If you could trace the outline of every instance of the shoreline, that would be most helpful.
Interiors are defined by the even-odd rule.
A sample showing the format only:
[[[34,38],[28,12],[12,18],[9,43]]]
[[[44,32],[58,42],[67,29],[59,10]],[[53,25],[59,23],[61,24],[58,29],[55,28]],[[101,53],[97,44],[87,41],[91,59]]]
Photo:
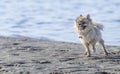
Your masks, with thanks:
[[[79,38],[78,41],[79,42],[68,41],[60,40],[56,40],[45,37],[37,38],[24,36],[19,36],[21,37],[17,36],[0,36],[0,38],[5,38],[18,39],[29,39],[34,40],[45,41],[49,41],[60,42],[71,43],[80,44],[81,46],[81,42]],[[119,47],[120,45],[114,44],[110,44],[106,43],[108,44],[105,43],[105,46],[115,46]],[[98,44],[97,43],[97,45],[98,45]]]
[[[25,37],[18,38],[12,37],[5,37],[1,36],[0,39],[1,43],[0,44],[0,73],[3,74],[3,73],[8,74],[48,74],[56,73],[67,74],[76,74],[80,73],[93,74],[97,72],[103,72],[119,74],[120,72],[120,46],[107,45],[106,48],[107,48],[109,53],[110,53],[109,56],[105,57],[102,50],[101,49],[97,47],[96,53],[92,53],[92,57],[87,58],[87,57],[84,56],[84,49],[80,43],[65,42],[57,41],[36,39]]]

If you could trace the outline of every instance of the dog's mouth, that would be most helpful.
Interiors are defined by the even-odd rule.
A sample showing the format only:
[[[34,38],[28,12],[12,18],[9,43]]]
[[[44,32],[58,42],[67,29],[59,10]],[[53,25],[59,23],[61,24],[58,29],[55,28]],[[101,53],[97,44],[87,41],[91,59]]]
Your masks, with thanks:
[[[85,27],[87,26],[83,26],[83,29],[87,28]]]

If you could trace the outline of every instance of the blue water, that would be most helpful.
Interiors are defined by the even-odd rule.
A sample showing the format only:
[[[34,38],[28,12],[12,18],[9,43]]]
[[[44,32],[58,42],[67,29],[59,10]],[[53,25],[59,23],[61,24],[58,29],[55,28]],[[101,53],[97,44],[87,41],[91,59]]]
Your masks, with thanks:
[[[73,25],[76,18],[77,17],[81,14],[86,15],[89,13],[93,19],[100,23],[104,24],[103,38],[104,39],[106,44],[111,45],[120,45],[120,0],[0,0],[0,35],[3,36],[18,37],[23,36],[41,39],[39,38],[50,39],[60,41],[76,42],[80,42],[75,32]]]

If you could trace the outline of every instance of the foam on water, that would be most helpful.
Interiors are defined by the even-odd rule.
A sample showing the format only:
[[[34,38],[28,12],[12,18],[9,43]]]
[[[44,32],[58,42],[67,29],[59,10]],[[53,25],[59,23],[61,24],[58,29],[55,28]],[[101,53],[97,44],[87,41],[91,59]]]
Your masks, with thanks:
[[[3,36],[17,37],[21,36],[25,36],[35,38],[46,38],[60,41],[79,42],[79,40],[75,32],[75,31],[73,26],[75,18],[81,14],[85,15],[89,13],[89,15],[90,13],[92,18],[101,23],[104,25],[103,37],[105,40],[106,44],[113,45],[120,45],[120,32],[119,34],[120,28],[119,30],[120,24],[120,14],[119,16],[120,10],[119,11],[120,5],[120,0],[53,0],[55,1],[51,0],[0,0],[0,35]]]

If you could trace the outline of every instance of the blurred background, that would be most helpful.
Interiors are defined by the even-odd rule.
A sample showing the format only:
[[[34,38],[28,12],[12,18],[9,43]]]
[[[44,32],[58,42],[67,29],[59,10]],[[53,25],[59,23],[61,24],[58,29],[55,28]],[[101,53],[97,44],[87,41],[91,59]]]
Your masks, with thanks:
[[[104,39],[106,44],[111,45],[120,45],[120,0],[0,0],[0,34],[1,36],[16,37],[28,37],[40,39],[47,39],[59,41],[63,41],[79,43],[80,42],[75,31],[74,26],[74,20],[81,14],[85,15],[90,14],[92,19],[96,20],[97,22],[102,24],[104,25],[103,38]]]

